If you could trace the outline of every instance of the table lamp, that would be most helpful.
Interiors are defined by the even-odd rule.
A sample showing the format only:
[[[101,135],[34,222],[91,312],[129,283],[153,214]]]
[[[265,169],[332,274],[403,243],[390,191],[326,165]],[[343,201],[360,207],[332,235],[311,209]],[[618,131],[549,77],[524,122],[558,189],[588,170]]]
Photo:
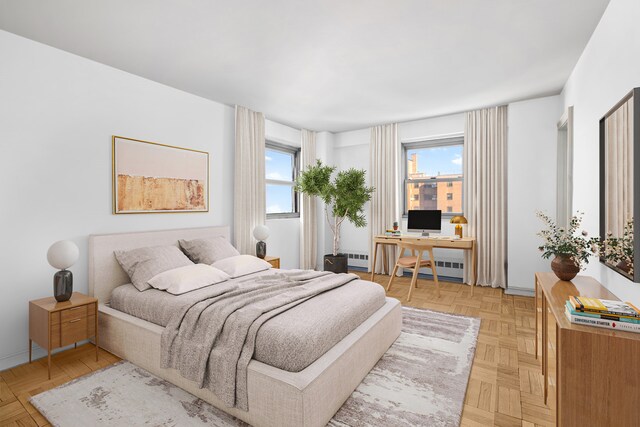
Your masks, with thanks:
[[[456,224],[455,229],[455,234],[461,238],[463,237],[463,229],[462,224],[468,224],[467,220],[464,216],[460,215],[461,216],[455,216],[451,218],[450,223],[455,224]]]
[[[68,240],[64,240],[53,243],[47,253],[47,259],[50,265],[61,270],[55,273],[53,280],[54,296],[57,301],[61,302],[69,300],[73,291],[73,277],[72,272],[66,269],[70,267],[76,262],[79,256],[79,250],[76,244]]]
[[[269,236],[269,229],[264,225],[257,225],[253,230],[253,235],[258,241],[256,245],[256,256],[262,259],[264,259],[266,255],[266,250],[267,250],[265,241]]]

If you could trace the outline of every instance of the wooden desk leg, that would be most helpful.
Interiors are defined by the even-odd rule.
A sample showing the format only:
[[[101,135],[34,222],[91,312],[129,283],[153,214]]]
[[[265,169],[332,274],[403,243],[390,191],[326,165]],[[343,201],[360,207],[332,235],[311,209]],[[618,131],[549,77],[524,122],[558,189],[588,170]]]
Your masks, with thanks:
[[[546,300],[544,295],[544,291],[542,291],[542,326],[541,324],[542,332],[542,363],[544,379],[544,404],[547,405],[548,387],[548,373],[547,364],[548,350],[548,346],[547,339],[548,341],[547,318],[547,307]]]
[[[384,274],[388,275],[389,274],[388,265],[388,260],[387,245],[382,245],[382,258],[383,270]]]
[[[29,342],[29,363],[33,362],[32,361],[32,340],[30,337]]]
[[[379,243],[375,241],[374,245],[374,249],[372,266],[371,275],[370,281],[374,282],[375,269],[376,267],[377,255]]]
[[[472,297],[474,293],[474,288],[477,284],[477,242],[473,240],[472,247],[472,275],[473,279],[471,285],[472,287],[471,292]]]

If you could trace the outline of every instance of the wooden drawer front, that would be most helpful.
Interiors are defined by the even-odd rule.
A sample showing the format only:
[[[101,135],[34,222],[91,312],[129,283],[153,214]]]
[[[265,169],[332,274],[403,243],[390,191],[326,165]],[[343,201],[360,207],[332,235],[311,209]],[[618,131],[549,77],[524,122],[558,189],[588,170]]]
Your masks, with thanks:
[[[61,323],[66,323],[72,320],[82,318],[87,318],[87,305],[80,306],[71,308],[61,311]]]
[[[88,338],[87,331],[88,333],[86,310],[85,311],[85,317],[80,317],[61,323],[60,340],[60,345],[65,346]]]

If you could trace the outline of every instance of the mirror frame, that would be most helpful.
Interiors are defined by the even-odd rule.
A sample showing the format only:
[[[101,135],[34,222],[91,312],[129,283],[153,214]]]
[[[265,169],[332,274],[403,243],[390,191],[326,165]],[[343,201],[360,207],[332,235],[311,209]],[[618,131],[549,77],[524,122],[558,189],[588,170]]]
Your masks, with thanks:
[[[605,151],[606,143],[605,120],[633,96],[633,144],[634,148],[633,169],[634,196],[633,205],[634,253],[634,260],[633,265],[634,275],[630,276],[627,272],[617,267],[607,263],[600,256],[600,262],[607,267],[620,274],[633,282],[640,283],[640,259],[636,254],[640,252],[640,239],[636,238],[636,234],[640,223],[638,217],[640,213],[640,195],[638,195],[638,189],[640,189],[640,87],[632,90],[602,117],[599,122],[599,139],[600,143],[599,152],[599,171],[600,201],[599,213],[600,219],[600,235],[602,239],[606,236],[605,211]]]

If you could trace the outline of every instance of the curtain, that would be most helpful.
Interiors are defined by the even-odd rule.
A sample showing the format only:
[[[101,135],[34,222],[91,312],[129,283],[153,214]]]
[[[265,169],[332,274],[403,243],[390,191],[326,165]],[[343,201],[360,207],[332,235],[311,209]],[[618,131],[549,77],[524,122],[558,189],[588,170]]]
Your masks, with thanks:
[[[634,157],[633,148],[633,97],[621,106],[605,120],[605,133],[606,137],[605,160],[605,232],[611,231],[614,237],[619,237],[623,235],[624,226],[633,216],[633,161]]]
[[[507,282],[506,264],[507,260],[507,141],[507,106],[496,107],[467,112],[466,119],[464,149],[464,196],[463,209],[468,221],[468,231],[471,236],[476,238],[477,250],[477,274],[476,281],[478,285],[506,288]],[[469,283],[471,272],[470,255],[465,256],[465,282]]]
[[[317,243],[317,222],[316,197],[311,197],[305,194],[301,194],[300,204],[301,208],[300,259],[300,268],[305,269],[316,269]],[[301,134],[301,169],[305,170],[310,166],[314,165],[316,161],[316,132],[302,129]]]
[[[264,117],[262,113],[254,112],[244,107],[236,106],[235,113],[235,161],[234,184],[234,235],[235,245],[240,253],[255,255],[255,241],[252,236],[253,230],[255,226],[264,224],[266,219],[265,196],[265,134]]]
[[[383,269],[383,258],[378,254],[376,266],[372,266],[373,254],[373,236],[384,233],[386,229],[391,228],[394,221],[399,221],[398,188],[398,163],[400,147],[397,135],[397,123],[371,127],[370,156],[370,165],[369,169],[370,179],[370,185],[376,189],[372,194],[370,205],[369,226],[370,244],[369,271],[375,268],[375,273],[381,273]],[[391,246],[387,246],[387,268],[390,273],[395,263],[395,251]]]

